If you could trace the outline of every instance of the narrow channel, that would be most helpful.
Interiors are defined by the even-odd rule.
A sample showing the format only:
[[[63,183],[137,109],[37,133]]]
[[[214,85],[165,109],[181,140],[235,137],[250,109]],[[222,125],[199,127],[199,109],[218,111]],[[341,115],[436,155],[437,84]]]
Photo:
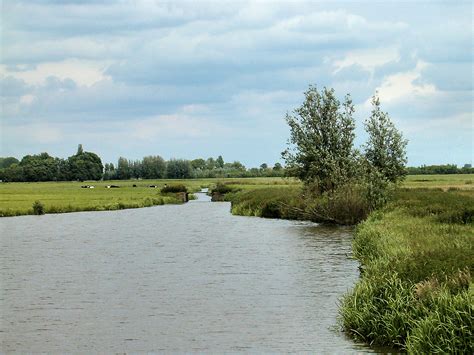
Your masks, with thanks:
[[[207,195],[198,192],[197,199],[184,205],[170,205],[130,210],[0,218],[1,238],[0,261],[1,350],[5,352],[141,352],[164,351],[325,352],[371,352],[368,348],[353,342],[336,329],[337,301],[355,282],[358,276],[357,263],[348,257],[351,251],[351,229],[319,226],[313,223],[234,216],[230,212],[230,203],[210,203]]]

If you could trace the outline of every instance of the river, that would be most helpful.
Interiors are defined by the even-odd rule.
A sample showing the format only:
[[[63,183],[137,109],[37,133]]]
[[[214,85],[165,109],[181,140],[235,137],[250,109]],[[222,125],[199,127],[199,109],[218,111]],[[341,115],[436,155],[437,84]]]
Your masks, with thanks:
[[[304,222],[243,217],[230,215],[230,203],[209,203],[205,194],[198,194],[199,199],[184,205],[171,205],[107,212],[87,212],[1,218],[0,279],[1,283],[0,306],[1,315],[0,346],[1,352],[156,352],[160,351],[225,352],[309,352],[328,353],[367,352],[371,350],[355,343],[336,330],[337,303],[342,294],[353,286],[358,276],[357,263],[348,256],[351,250],[351,230],[346,228],[326,227]]]

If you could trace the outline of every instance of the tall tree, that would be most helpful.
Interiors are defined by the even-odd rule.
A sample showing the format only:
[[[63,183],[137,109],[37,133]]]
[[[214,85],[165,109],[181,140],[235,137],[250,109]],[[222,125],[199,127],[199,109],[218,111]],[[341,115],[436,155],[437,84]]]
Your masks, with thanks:
[[[166,177],[172,179],[182,179],[191,178],[192,176],[192,168],[191,164],[188,160],[176,159],[171,159],[171,160],[167,162],[167,164]]]
[[[288,142],[288,148],[282,154],[287,166],[287,172],[307,183],[314,183],[319,192],[331,191],[347,181],[354,173],[354,168],[356,152],[353,146],[355,125],[353,116],[354,108],[350,96],[346,95],[342,107],[333,89],[324,88],[320,93],[315,86],[310,86],[308,90],[304,93],[305,99],[302,105],[293,111],[293,115],[287,114],[285,119],[290,127],[290,138]]]
[[[146,179],[159,179],[164,178],[166,171],[166,164],[164,160],[161,156],[148,156],[143,158],[142,163],[142,177]]]
[[[220,154],[216,160],[216,166],[219,168],[223,168],[224,166],[224,161],[222,156]]]
[[[396,182],[404,178],[407,172],[405,166],[407,161],[406,152],[407,141],[403,138],[402,134],[395,126],[387,113],[382,111],[380,105],[380,101],[377,94],[372,97],[372,109],[371,116],[365,121],[365,128],[369,136],[367,143],[364,146],[364,155],[371,166],[384,176],[385,179],[391,182]]]
[[[123,180],[130,179],[131,175],[130,166],[129,162],[127,159],[123,157],[119,157],[117,165],[116,174],[117,178],[121,180]]]

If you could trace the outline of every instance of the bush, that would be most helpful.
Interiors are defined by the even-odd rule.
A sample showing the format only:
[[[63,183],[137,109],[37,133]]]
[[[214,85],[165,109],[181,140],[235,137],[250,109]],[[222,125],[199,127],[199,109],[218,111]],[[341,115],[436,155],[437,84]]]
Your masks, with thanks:
[[[33,214],[36,215],[44,215],[45,213],[45,209],[43,204],[39,201],[35,201],[32,206],[33,210]]]
[[[171,185],[163,187],[161,190],[162,193],[174,193],[183,192],[187,192],[187,189],[185,185],[179,184],[174,184],[176,185]]]
[[[238,190],[237,189],[230,186],[228,185],[230,184],[226,184],[219,182],[218,182],[215,187],[211,190],[211,194],[217,193],[223,195],[230,192],[234,192]]]

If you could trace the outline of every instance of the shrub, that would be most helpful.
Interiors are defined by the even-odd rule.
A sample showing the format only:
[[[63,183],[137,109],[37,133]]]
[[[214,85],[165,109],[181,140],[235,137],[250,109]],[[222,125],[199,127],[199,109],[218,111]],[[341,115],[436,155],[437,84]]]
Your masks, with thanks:
[[[39,201],[35,201],[32,206],[33,210],[33,214],[36,215],[41,215],[45,214],[45,209],[43,204]]]
[[[162,193],[174,193],[183,192],[187,192],[187,189],[185,185],[179,184],[174,184],[176,185],[171,185],[163,187],[161,190]]]
[[[238,190],[237,189],[230,186],[228,185],[230,184],[226,184],[219,182],[218,182],[215,187],[211,190],[211,194],[217,193],[222,195],[230,192],[234,192]]]

